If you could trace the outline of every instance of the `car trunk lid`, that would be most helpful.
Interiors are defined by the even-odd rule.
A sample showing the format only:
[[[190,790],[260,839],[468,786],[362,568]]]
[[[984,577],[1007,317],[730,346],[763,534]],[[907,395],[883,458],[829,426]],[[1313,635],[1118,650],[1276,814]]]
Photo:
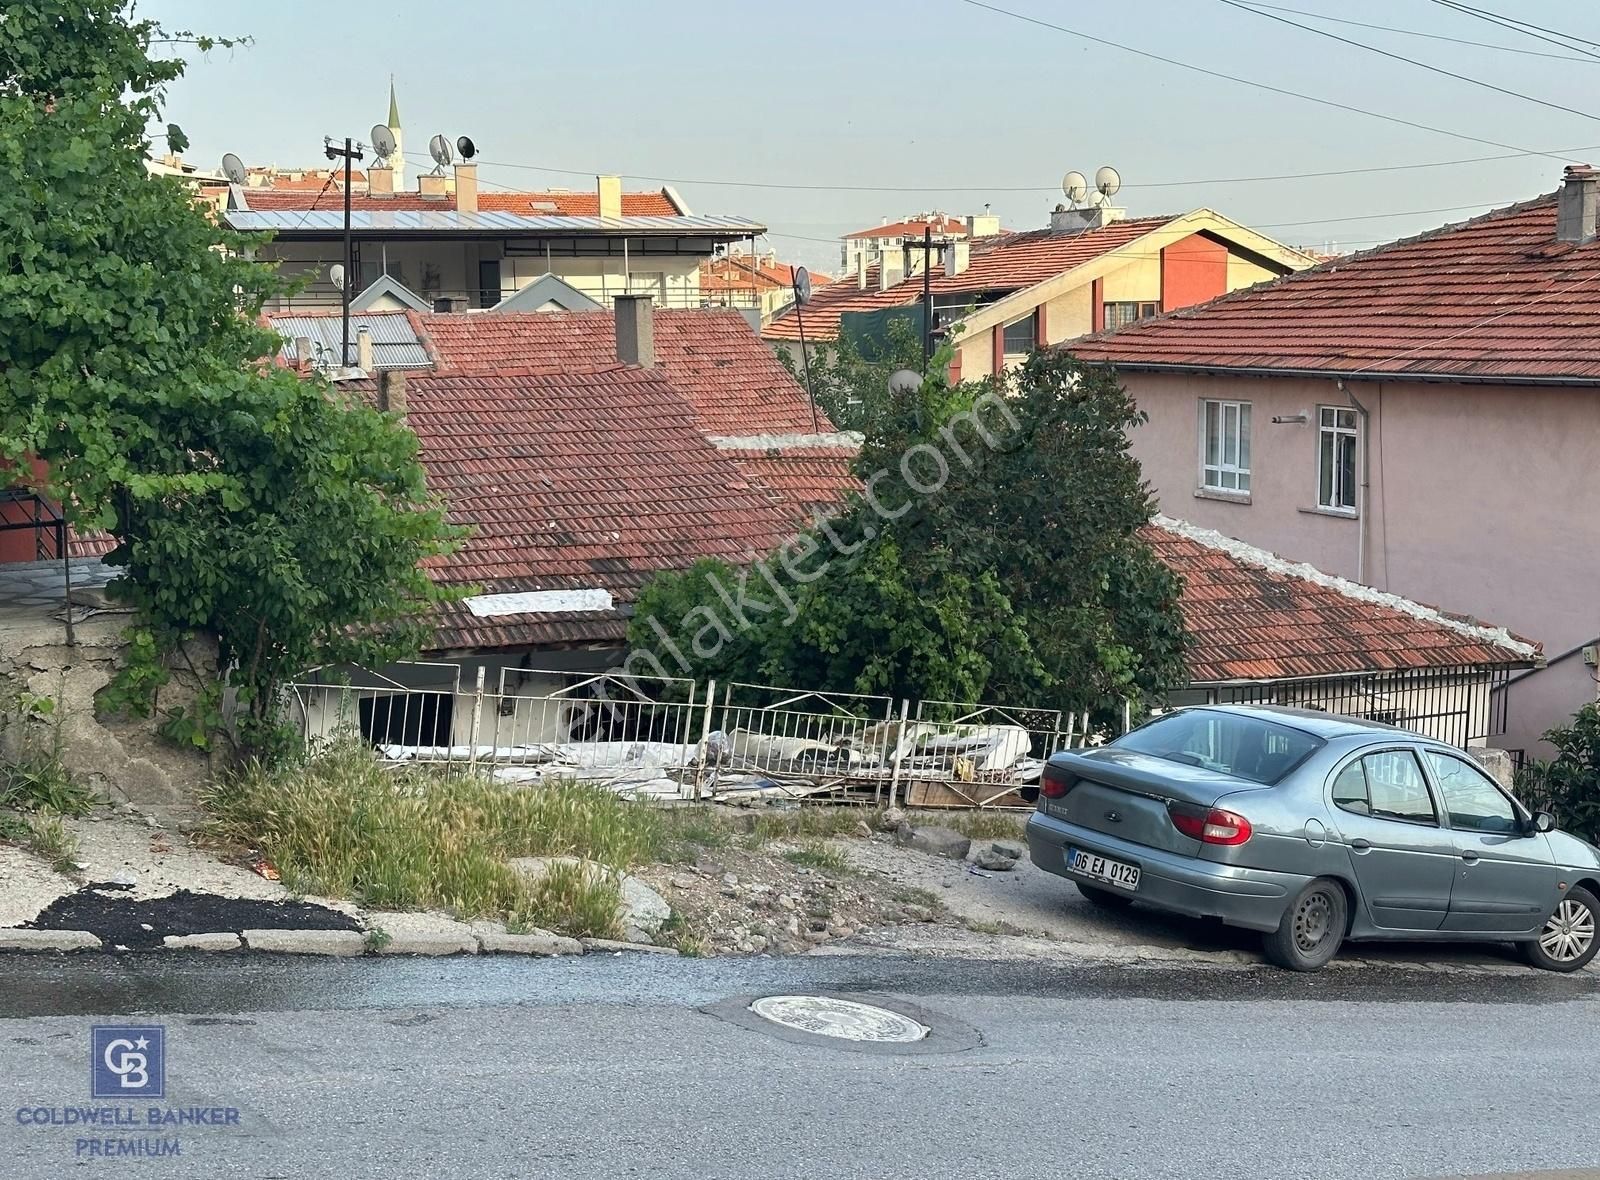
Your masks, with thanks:
[[[1071,785],[1064,797],[1040,800],[1048,814],[1077,826],[1138,844],[1191,856],[1200,854],[1201,842],[1180,832],[1172,823],[1170,807],[1204,811],[1223,797],[1240,791],[1269,788],[1256,782],[1144,754],[1105,747],[1089,753],[1059,753],[1050,760],[1052,770],[1070,776]]]

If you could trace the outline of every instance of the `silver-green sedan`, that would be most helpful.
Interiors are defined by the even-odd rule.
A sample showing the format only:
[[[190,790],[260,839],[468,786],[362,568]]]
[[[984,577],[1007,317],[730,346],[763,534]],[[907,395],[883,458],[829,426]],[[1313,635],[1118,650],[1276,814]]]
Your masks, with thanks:
[[[1345,940],[1511,941],[1535,967],[1564,972],[1583,968],[1600,948],[1600,849],[1556,829],[1551,815],[1530,813],[1461,750],[1391,726],[1319,712],[1252,706],[1214,706],[1170,712],[1095,750],[1056,753],[1043,768],[1037,808],[1027,824],[1031,859],[1039,867],[1072,880],[1091,902],[1112,907],[1138,902],[1181,914],[1212,917],[1263,933],[1267,958],[1286,968],[1308,972],[1325,966]]]

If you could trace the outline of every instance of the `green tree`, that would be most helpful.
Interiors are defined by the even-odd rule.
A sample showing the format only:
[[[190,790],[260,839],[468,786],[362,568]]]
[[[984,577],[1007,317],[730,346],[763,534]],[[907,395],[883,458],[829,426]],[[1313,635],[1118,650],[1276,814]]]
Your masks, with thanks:
[[[805,367],[786,350],[779,350],[778,357],[798,383],[812,392],[820,408],[839,430],[865,430],[888,409],[888,376],[899,369],[920,371],[922,363],[921,343],[910,325],[902,321],[891,322],[886,339],[867,356],[847,338],[821,343],[812,340],[807,347],[810,355],[809,388]]]
[[[1532,761],[1518,773],[1516,784],[1518,796],[1531,806],[1552,812],[1562,828],[1592,843],[1600,843],[1600,704],[1591,703],[1582,707],[1568,724],[1550,729],[1542,736],[1557,749],[1556,759]]]
[[[0,28],[0,293],[0,460],[17,468],[32,456],[49,466],[46,486],[78,528],[108,530],[117,542],[107,560],[125,570],[119,586],[137,609],[132,661],[119,682],[121,704],[148,710],[164,677],[162,656],[194,632],[213,633],[250,719],[266,719],[276,683],[313,663],[342,658],[378,658],[414,647],[433,591],[418,563],[446,549],[451,534],[424,487],[414,436],[395,420],[269,363],[279,340],[257,324],[264,299],[282,288],[273,270],[247,260],[248,242],[224,230],[177,180],[147,174],[148,128],[159,125],[165,88],[184,69],[172,46],[212,42],[162,30],[117,0],[39,0],[7,7]],[[170,727],[203,742],[197,718],[168,717]],[[162,132],[174,152],[186,146],[180,129]]]
[[[675,648],[698,673],[811,688],[952,700],[1045,706],[1115,717],[1125,699],[1139,705],[1184,682],[1180,582],[1139,538],[1154,508],[1125,433],[1143,418],[1108,369],[1088,369],[1062,354],[1042,353],[998,382],[949,386],[936,375],[912,393],[889,399],[867,427],[856,469],[868,492],[853,499],[838,518],[814,528],[749,571],[702,567],[657,579],[640,599],[630,636],[635,647],[657,653]],[[733,612],[738,578],[766,607]]]

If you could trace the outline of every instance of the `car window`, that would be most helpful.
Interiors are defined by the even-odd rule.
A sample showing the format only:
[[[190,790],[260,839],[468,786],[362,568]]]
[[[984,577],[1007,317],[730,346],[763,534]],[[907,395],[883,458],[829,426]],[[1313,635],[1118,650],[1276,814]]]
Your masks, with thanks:
[[[1429,750],[1426,757],[1438,785],[1451,826],[1458,829],[1491,832],[1514,832],[1520,830],[1517,814],[1513,805],[1489,776],[1463,759]]]
[[[1370,813],[1375,817],[1433,824],[1438,822],[1420,765],[1412,751],[1392,750],[1367,755],[1360,759],[1367,785]]]
[[[1252,716],[1208,709],[1189,709],[1162,716],[1117,739],[1112,746],[1198,767],[1268,785],[1275,784],[1325,743],[1310,734]]]
[[[1371,810],[1368,789],[1362,764],[1358,759],[1346,766],[1335,779],[1332,790],[1332,798],[1335,805],[1347,811],[1362,815],[1371,815]]]

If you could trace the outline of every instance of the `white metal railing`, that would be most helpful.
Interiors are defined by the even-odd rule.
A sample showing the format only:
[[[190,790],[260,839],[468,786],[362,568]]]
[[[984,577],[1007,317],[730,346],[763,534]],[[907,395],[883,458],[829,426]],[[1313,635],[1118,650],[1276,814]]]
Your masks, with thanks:
[[[1058,749],[1095,744],[1113,735],[1090,730],[1087,714],[930,700],[917,701],[740,683],[726,684],[719,695],[715,681],[505,668],[493,677],[478,667],[469,686],[459,664],[397,664],[388,676],[359,670],[287,686],[282,714],[311,749],[341,733],[357,733],[390,765],[417,763],[465,768],[513,785],[572,778],[601,783],[627,795],[715,800],[751,794],[965,807],[1024,806],[1045,759]],[[553,680],[566,682],[556,691],[524,692],[530,682],[547,686]]]

